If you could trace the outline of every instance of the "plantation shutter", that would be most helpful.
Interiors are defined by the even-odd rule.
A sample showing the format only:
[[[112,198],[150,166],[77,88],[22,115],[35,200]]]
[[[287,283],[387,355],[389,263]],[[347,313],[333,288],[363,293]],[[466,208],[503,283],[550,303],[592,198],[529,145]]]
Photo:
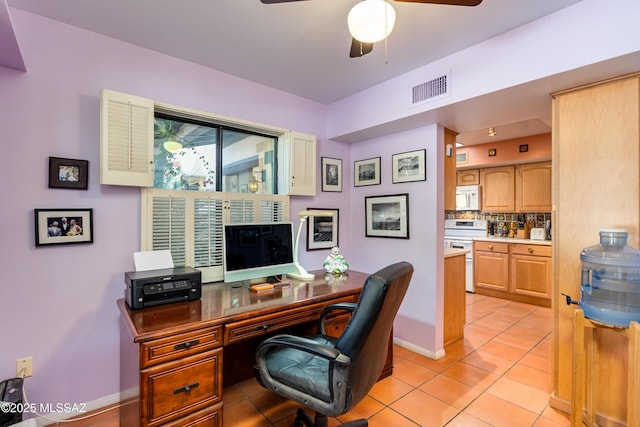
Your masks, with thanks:
[[[101,184],[122,185],[144,187],[152,187],[154,171],[153,164],[153,144],[154,110],[153,101],[146,99],[103,89],[100,97],[101,115],[100,128],[101,133],[100,146],[100,176]]]
[[[284,222],[289,221],[289,197],[281,195],[252,195],[220,192],[208,193],[193,191],[167,190],[149,188],[142,190],[142,227],[141,250],[171,250],[174,266],[191,266],[201,271],[203,283],[218,281],[223,279],[223,225],[227,223]]]
[[[152,233],[152,245],[151,250],[155,251],[162,250],[170,250],[173,260],[175,266],[187,266],[186,244],[186,201],[184,198],[168,196],[166,197],[157,196],[152,198],[152,220],[153,224]]]
[[[223,199],[201,198],[194,199],[194,267],[199,267],[222,266],[223,258],[223,221],[224,203]]]

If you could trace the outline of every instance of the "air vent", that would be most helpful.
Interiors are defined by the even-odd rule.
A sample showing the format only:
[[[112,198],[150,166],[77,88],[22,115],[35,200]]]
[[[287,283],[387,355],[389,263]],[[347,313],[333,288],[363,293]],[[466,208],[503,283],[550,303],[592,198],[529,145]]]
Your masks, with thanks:
[[[412,87],[412,104],[415,104],[449,95],[449,79],[448,75],[444,75]]]

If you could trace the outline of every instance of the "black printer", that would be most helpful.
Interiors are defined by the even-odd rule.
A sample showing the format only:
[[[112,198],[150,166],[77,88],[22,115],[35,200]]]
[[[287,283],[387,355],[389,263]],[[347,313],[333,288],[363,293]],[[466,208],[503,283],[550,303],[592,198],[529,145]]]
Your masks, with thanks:
[[[125,273],[126,288],[125,293],[125,299],[130,308],[137,309],[182,301],[197,300],[201,298],[201,271],[191,267],[175,267],[164,269],[130,272]]]

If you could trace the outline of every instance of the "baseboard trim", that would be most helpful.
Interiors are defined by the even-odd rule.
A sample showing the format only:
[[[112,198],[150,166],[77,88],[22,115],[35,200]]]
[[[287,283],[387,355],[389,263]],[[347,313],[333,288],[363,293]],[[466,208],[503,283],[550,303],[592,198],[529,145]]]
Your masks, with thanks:
[[[19,423],[13,425],[12,427],[36,427],[55,426],[56,420],[62,421],[66,421],[71,419],[90,418],[109,411],[118,409],[120,405],[120,393],[116,393],[86,403],[83,408],[84,412],[79,414],[77,413],[62,414],[58,413],[41,414],[47,418],[38,417],[26,419]]]
[[[406,348],[412,351],[420,354],[430,358],[436,360],[445,356],[446,354],[444,349],[440,350],[441,351],[435,352],[431,351],[394,337],[393,339],[393,343],[401,347]]]

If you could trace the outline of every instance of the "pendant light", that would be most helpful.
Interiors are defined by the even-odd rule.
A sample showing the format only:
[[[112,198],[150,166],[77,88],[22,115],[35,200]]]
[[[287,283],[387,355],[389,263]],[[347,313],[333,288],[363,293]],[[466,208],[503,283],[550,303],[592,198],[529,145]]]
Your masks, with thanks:
[[[365,43],[374,43],[387,38],[393,29],[395,23],[396,15],[395,11],[389,3],[383,0],[363,0],[354,6],[348,14],[348,27],[351,34],[356,40]]]

